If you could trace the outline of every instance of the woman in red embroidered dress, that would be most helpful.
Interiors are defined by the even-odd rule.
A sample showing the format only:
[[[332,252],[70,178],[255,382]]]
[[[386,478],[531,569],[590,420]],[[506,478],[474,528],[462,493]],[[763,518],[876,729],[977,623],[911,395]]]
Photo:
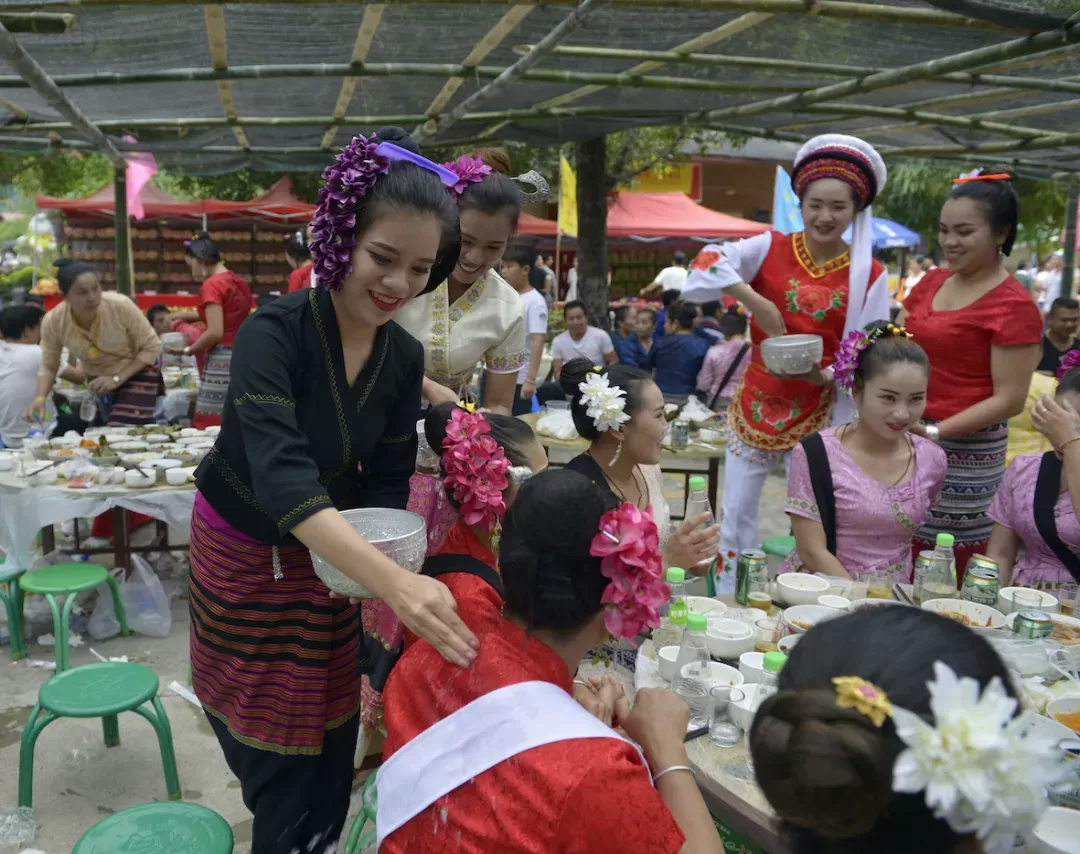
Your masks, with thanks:
[[[659,622],[654,603],[664,599],[655,523],[635,507],[623,504],[579,473],[563,469],[543,473],[526,481],[505,517],[500,551],[505,617],[472,608],[460,573],[441,577],[457,596],[461,615],[481,639],[479,657],[463,678],[443,667],[427,642],[414,643],[406,652],[387,683],[387,736],[378,782],[378,849],[386,854],[496,851],[645,854],[686,851],[720,854],[723,849],[688,764],[683,742],[689,712],[669,690],[638,691],[632,710],[624,697],[616,701],[618,723],[639,748],[575,705],[570,695],[578,662],[610,632],[625,636]]]
[[[802,438],[827,426],[835,397],[830,372],[820,364],[805,376],[776,376],[766,369],[758,346],[763,338],[789,333],[822,336],[826,367],[847,332],[888,317],[887,273],[871,254],[871,203],[885,185],[886,169],[874,147],[854,137],[829,134],[810,139],[795,158],[792,185],[800,201],[805,230],[788,236],[775,231],[720,247],[709,246],[695,259],[683,294],[687,301],[700,302],[727,294],[740,300],[751,312],[752,358],[728,409],[721,552],[728,556],[759,545],[758,509],[765,478]],[[718,593],[734,590],[733,561],[724,561],[724,575],[716,580]],[[833,423],[844,423],[853,412],[847,399],[836,404]],[[850,252],[842,237],[846,228],[855,223]]]

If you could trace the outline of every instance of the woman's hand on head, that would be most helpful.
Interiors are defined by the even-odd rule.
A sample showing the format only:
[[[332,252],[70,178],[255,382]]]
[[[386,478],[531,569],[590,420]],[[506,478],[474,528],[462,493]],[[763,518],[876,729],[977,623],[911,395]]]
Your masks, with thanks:
[[[709,514],[702,513],[686,519],[671,536],[663,551],[663,564],[665,568],[672,566],[682,568],[695,575],[700,576],[705,574],[718,553],[720,527],[715,524],[708,527],[699,529],[709,518]]]
[[[384,599],[405,626],[422,639],[428,641],[447,661],[466,668],[475,658],[479,643],[475,636],[457,615],[457,605],[447,587],[437,580],[402,570],[395,578]]]
[[[1030,418],[1035,429],[1051,442],[1055,449],[1060,450],[1065,443],[1074,438],[1080,437],[1080,417],[1069,403],[1059,403],[1053,398],[1045,396],[1032,407]]]

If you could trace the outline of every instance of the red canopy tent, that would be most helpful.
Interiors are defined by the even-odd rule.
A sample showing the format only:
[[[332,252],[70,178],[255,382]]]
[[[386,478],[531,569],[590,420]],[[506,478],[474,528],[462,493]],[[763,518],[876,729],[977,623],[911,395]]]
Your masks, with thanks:
[[[114,186],[111,182],[89,196],[76,199],[36,196],[36,204],[39,209],[58,209],[68,214],[86,217],[99,217],[112,219],[115,212],[115,197]],[[146,183],[139,194],[147,217],[168,218],[200,217],[202,213],[201,202],[182,202],[175,199],[151,183]]]

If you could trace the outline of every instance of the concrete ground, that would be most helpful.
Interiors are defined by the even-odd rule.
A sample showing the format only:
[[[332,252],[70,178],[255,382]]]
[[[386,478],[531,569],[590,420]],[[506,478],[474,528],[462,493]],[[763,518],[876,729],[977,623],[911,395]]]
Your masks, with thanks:
[[[45,854],[67,854],[84,831],[107,814],[133,805],[167,797],[156,737],[150,725],[134,713],[120,717],[121,745],[105,749],[99,720],[59,719],[46,728],[37,742],[34,766],[34,814],[37,835],[33,843],[7,848],[0,840],[0,853],[34,849]],[[173,622],[169,637],[160,639],[137,635],[97,642],[86,636],[85,646],[70,649],[72,667],[97,661],[88,648],[92,647],[106,657],[124,655],[153,669],[160,679],[162,701],[171,724],[184,799],[205,805],[221,814],[234,829],[237,854],[249,854],[252,820],[240,797],[239,784],[227,767],[203,712],[167,688],[174,680],[186,686],[188,671],[188,605],[183,577],[165,579],[166,590],[174,596],[171,606]],[[16,807],[20,737],[40,687],[52,673],[29,665],[32,660],[53,660],[53,648],[37,644],[38,635],[51,630],[51,623],[38,620],[34,625],[26,659],[12,664],[8,647],[0,647],[0,807],[0,816]],[[767,483],[762,506],[761,538],[788,533],[788,523],[783,511],[786,489],[782,468]],[[671,478],[666,492],[673,505],[682,506],[682,478]],[[357,776],[347,829],[359,805],[363,775]]]

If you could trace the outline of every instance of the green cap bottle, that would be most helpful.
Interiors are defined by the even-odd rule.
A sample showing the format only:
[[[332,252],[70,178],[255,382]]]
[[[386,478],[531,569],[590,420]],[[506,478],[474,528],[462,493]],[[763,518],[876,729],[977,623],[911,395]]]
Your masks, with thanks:
[[[763,662],[763,671],[770,673],[779,673],[785,665],[787,660],[787,656],[780,652],[769,652],[764,655]]]
[[[705,615],[701,614],[690,614],[687,618],[687,631],[705,633],[707,626],[707,620]]]
[[[665,579],[668,583],[683,583],[685,580],[685,570],[681,568],[672,566],[666,570]]]
[[[955,545],[955,536],[949,533],[939,533],[936,537],[936,544],[940,546],[951,548]]]
[[[689,479],[689,488],[692,490],[706,490],[706,481],[704,477],[698,476],[694,476]]]

